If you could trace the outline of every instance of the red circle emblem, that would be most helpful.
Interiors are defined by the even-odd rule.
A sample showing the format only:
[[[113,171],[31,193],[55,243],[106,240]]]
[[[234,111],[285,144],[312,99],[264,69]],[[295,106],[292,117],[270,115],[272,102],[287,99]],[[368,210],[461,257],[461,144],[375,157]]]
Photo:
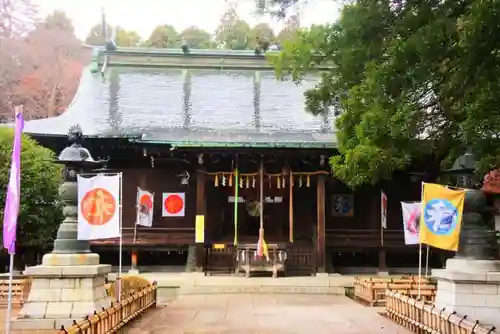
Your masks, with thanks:
[[[146,207],[149,211],[152,207],[152,200],[150,195],[142,195],[139,200],[139,204]]]
[[[179,195],[173,194],[174,195],[169,195],[165,200],[164,205],[166,212],[167,212],[172,215],[178,214],[183,209],[184,205],[184,200]]]
[[[90,225],[104,225],[108,223],[114,216],[117,208],[116,201],[112,194],[108,190],[101,188],[96,188],[87,192],[84,196],[81,202],[81,213]]]

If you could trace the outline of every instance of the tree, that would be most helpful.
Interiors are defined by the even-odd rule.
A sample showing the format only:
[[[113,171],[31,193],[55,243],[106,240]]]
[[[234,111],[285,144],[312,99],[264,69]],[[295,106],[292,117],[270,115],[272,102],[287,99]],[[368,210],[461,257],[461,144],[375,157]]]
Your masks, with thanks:
[[[164,24],[166,25],[160,25],[155,27],[147,41],[145,42],[146,46],[150,47],[163,48],[176,48],[180,47],[180,40],[179,35],[175,29],[172,25]]]
[[[431,157],[445,165],[464,152],[465,147],[472,147],[479,160],[477,167],[480,174],[500,164],[500,111],[497,106],[500,88],[500,60],[497,55],[500,50],[500,41],[495,35],[500,29],[500,3],[496,1],[437,1],[415,2],[360,0],[344,7],[340,19],[332,25],[303,30],[276,60],[278,72],[291,72],[295,80],[300,80],[306,72],[320,65],[330,65],[333,69],[323,74],[316,88],[306,93],[308,111],[318,114],[333,105],[341,111],[336,123],[339,154],[331,158],[332,169],[336,176],[352,187],[390,178],[394,171],[407,169],[412,162]]]
[[[17,245],[30,245],[44,247],[54,239],[58,227],[62,220],[62,212],[57,202],[61,171],[61,166],[53,162],[54,154],[48,149],[41,147],[33,140],[24,135],[22,141],[21,164],[21,194],[20,213],[18,222],[17,239]],[[0,203],[4,203],[9,176],[13,135],[12,128],[0,127]],[[3,204],[0,208],[0,218],[3,222],[3,212],[4,208]]]
[[[57,10],[47,16],[44,21],[40,24],[40,28],[48,30],[56,30],[65,31],[72,34],[74,33],[74,28],[72,22],[69,18],[64,11]]]
[[[64,31],[38,28],[29,35],[25,44],[25,53],[31,56],[24,59],[24,65],[27,69],[12,88],[12,94],[25,102],[26,108],[25,118],[29,119],[51,117],[61,114],[71,102],[77,89],[85,57],[81,44],[72,33]]]
[[[300,28],[300,18],[296,15],[291,15],[286,21],[284,26],[282,30],[278,33],[277,38],[280,44],[284,45],[286,42],[292,40],[297,33]]]
[[[12,119],[11,108],[11,88],[26,70],[24,66],[24,57],[28,55],[22,53],[23,46],[23,42],[22,38],[32,27],[36,13],[36,7],[32,4],[30,0],[0,0],[0,97],[0,122],[4,122]]]
[[[242,50],[247,49],[250,29],[250,26],[245,21],[240,19],[234,7],[231,7],[224,13],[216,30],[215,35],[215,39],[218,45],[222,46],[227,49],[238,50]]]
[[[274,42],[276,38],[274,33],[271,27],[266,23],[262,23],[253,27],[250,31],[248,37],[248,48],[251,49],[255,49],[258,44],[258,41],[266,41],[270,43]]]
[[[133,31],[125,30],[124,28],[117,26],[116,28],[115,26],[114,36],[114,40],[117,46],[127,47],[131,47],[138,46],[141,42],[141,38],[139,34],[137,32]]]
[[[212,36],[207,32],[195,26],[190,26],[181,32],[179,36],[190,48],[199,49],[205,49],[210,48],[213,44],[212,40]]]
[[[9,38],[22,36],[26,31],[30,29],[35,20],[35,17],[37,13],[36,7],[31,0],[0,0],[0,38]]]
[[[110,24],[106,24],[106,36],[104,36],[103,28],[103,24],[98,24],[91,27],[90,31],[85,40],[85,43],[91,45],[104,45],[104,42],[105,44],[107,38],[111,37],[111,33],[113,28]]]
[[[261,13],[268,13],[279,18],[284,18],[286,15],[289,8],[296,4],[307,0],[255,0],[257,8]]]

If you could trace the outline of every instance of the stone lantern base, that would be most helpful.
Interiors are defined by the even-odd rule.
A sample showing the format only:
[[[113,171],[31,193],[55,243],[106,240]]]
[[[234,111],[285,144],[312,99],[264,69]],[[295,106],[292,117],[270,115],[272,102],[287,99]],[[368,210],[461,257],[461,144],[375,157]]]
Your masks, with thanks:
[[[32,279],[31,289],[28,299],[23,306],[17,317],[12,323],[12,328],[19,330],[43,330],[60,329],[63,324],[67,329],[74,320],[78,321],[98,310],[110,306],[111,300],[107,295],[105,289],[105,277],[111,270],[111,266],[99,264],[99,255],[94,253],[80,254],[59,254],[51,253],[45,255],[41,265],[27,268],[24,274]]]
[[[431,272],[438,281],[437,293],[435,303],[436,307],[455,311],[460,315],[467,315],[469,320],[478,320],[481,324],[488,325],[493,325],[500,329],[500,261],[457,259],[453,258],[446,261],[446,269],[436,269]]]

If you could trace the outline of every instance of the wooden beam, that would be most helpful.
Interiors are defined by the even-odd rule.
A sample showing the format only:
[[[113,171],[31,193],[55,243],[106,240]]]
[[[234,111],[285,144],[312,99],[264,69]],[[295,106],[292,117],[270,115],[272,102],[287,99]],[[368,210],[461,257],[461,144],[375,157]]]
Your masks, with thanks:
[[[326,273],[325,249],[326,251],[325,240],[325,181],[326,175],[319,175],[317,181],[317,264],[319,273]]]

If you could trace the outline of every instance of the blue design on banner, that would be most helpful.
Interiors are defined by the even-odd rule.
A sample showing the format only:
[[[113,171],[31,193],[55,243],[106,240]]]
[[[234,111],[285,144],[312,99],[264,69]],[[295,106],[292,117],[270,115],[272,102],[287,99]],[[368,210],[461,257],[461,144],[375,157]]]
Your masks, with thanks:
[[[455,229],[457,224],[458,216],[458,211],[456,207],[449,201],[445,199],[433,199],[428,201],[424,209],[423,216],[425,224],[430,232],[437,235],[448,235],[452,233]]]

